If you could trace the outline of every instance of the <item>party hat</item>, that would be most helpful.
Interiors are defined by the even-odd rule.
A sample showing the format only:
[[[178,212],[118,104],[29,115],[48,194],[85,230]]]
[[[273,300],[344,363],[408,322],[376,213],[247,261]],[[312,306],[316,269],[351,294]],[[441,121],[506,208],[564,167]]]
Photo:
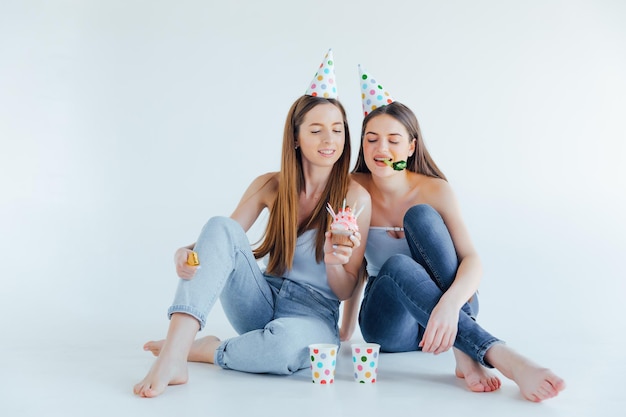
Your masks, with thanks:
[[[359,71],[361,86],[361,95],[364,114],[366,116],[372,111],[379,107],[393,103],[394,99],[385,88],[374,79],[370,74],[363,70],[359,64]]]
[[[334,63],[332,51],[330,48],[324,58],[324,59],[304,95],[323,97],[324,98],[332,98],[334,99],[338,97],[336,84],[335,80]]]

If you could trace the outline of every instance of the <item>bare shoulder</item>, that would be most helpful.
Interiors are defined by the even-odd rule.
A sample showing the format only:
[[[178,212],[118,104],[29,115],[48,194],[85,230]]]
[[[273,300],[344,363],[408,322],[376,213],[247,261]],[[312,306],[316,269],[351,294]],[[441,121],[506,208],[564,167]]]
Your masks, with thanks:
[[[354,176],[359,174],[352,174],[348,189],[348,198],[351,200],[358,200],[361,204],[370,203],[371,201],[370,195],[366,187]]]
[[[435,195],[444,193],[452,192],[452,189],[449,183],[445,180],[438,178],[431,177],[423,175],[420,175],[420,187],[424,192]]]
[[[420,193],[423,200],[438,209],[442,209],[453,203],[455,199],[454,192],[450,184],[446,180],[420,175],[419,186]]]
[[[279,172],[268,172],[266,173],[261,175],[256,178],[253,182],[253,184],[260,184],[261,187],[265,186],[276,187],[278,186],[279,176]]]
[[[350,176],[351,180],[352,183],[356,182],[360,185],[367,191],[370,189],[371,179],[371,175],[369,174],[358,172],[360,173],[351,173]]]
[[[369,226],[370,226],[372,211],[372,202],[370,194],[366,188],[357,181],[352,176],[348,188],[347,197],[348,203],[355,211],[358,215],[357,220],[362,239],[366,242]],[[360,250],[364,250],[364,247]]]
[[[244,198],[249,198],[255,195],[268,207],[271,200],[272,202],[278,190],[279,172],[268,172],[257,177],[252,181],[245,194]]]

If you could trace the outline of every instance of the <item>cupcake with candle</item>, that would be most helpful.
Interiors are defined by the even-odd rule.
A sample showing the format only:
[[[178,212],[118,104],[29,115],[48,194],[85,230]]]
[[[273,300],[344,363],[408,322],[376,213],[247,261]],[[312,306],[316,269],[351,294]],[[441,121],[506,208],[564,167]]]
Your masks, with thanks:
[[[362,208],[355,212],[356,204],[352,207],[346,205],[346,202],[344,198],[342,208],[335,212],[328,202],[327,206],[327,210],[332,217],[332,221],[330,226],[330,230],[332,234],[331,241],[333,245],[340,245],[352,247],[354,246],[353,242],[350,240],[350,236],[359,231],[357,220],[358,216],[363,208]]]

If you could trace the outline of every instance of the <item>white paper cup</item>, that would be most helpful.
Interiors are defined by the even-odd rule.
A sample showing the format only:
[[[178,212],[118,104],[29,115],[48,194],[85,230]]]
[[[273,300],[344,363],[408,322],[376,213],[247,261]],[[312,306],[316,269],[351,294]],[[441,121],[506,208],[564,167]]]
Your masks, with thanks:
[[[352,344],[352,356],[355,381],[361,383],[375,383],[377,380],[377,373],[380,345],[373,343],[360,343],[356,344]]]
[[[309,345],[312,377],[312,382],[318,384],[326,385],[333,384],[335,379],[335,372],[338,348],[338,345],[334,344],[314,344]]]

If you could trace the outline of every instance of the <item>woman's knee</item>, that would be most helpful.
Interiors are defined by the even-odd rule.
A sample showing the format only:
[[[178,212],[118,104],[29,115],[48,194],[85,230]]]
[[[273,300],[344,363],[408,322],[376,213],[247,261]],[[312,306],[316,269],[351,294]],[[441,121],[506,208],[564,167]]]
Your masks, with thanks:
[[[425,279],[430,279],[424,267],[409,256],[402,254],[394,254],[382,266],[378,275],[380,277],[385,276],[390,278],[394,281],[406,279],[416,280]]]
[[[433,221],[442,221],[441,217],[437,211],[431,206],[427,204],[421,204],[410,207],[406,212],[403,220],[405,229],[407,228],[420,229],[422,225],[431,225]]]
[[[230,241],[234,243],[240,241],[240,239],[247,239],[245,232],[239,223],[229,217],[221,216],[216,216],[209,219],[203,227],[197,242],[199,242],[207,240],[212,241],[226,242]]]
[[[222,231],[229,231],[238,226],[240,227],[238,223],[232,219],[228,217],[222,216],[216,216],[210,218],[205,224],[202,230],[202,234],[208,233],[212,233]]]

